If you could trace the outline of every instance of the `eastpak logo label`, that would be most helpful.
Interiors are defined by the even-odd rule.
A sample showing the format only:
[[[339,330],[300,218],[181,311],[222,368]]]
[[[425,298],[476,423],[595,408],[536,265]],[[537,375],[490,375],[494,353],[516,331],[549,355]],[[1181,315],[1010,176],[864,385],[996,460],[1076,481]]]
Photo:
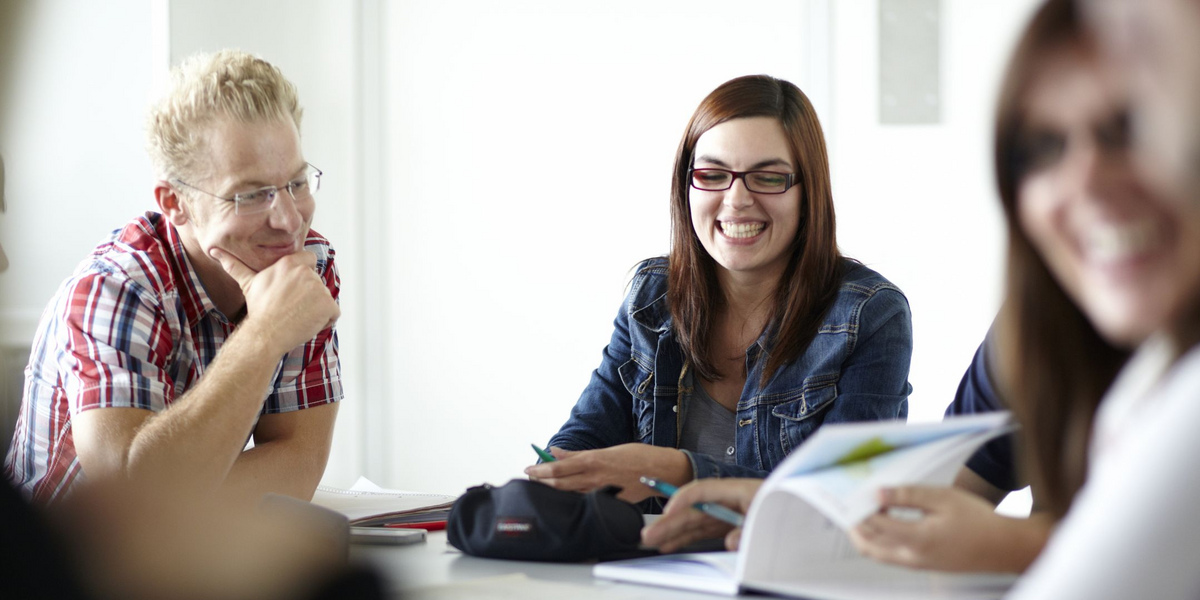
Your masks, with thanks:
[[[498,518],[495,524],[495,533],[500,536],[511,538],[527,538],[536,535],[536,529],[535,524],[532,518],[519,518],[508,517],[504,518]]]

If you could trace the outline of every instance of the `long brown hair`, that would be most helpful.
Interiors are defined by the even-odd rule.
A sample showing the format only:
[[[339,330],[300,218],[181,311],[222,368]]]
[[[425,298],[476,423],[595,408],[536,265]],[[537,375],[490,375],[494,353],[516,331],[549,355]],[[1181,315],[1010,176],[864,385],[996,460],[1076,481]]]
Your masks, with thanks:
[[[709,380],[720,379],[711,359],[710,335],[713,317],[726,301],[718,285],[714,259],[705,251],[693,228],[690,215],[688,170],[693,164],[695,144],[702,134],[717,125],[733,119],[764,116],[776,119],[783,129],[797,169],[802,207],[800,227],[791,245],[788,265],[777,287],[767,326],[772,332],[762,381],[769,379],[779,368],[799,357],[809,345],[836,294],[841,278],[841,256],[836,244],[835,221],[826,148],[821,126],[807,97],[792,83],[763,75],[738,77],[719,86],[701,102],[688,124],[676,154],[671,199],[672,232],[667,295],[676,334],[686,359],[700,376]]]
[[[1049,54],[1073,49],[1094,52],[1094,43],[1082,24],[1073,0],[1049,0],[1037,11],[1016,47],[1002,86],[996,118],[994,158],[999,192],[1008,226],[1006,298],[998,321],[1000,390],[1022,426],[1022,461],[1031,481],[1038,506],[1061,518],[1086,478],[1086,457],[1094,415],[1100,400],[1129,354],[1105,341],[1056,280],[1020,225],[1017,205],[1020,182],[1029,172],[1023,140],[1026,130],[1025,101],[1040,66]]]

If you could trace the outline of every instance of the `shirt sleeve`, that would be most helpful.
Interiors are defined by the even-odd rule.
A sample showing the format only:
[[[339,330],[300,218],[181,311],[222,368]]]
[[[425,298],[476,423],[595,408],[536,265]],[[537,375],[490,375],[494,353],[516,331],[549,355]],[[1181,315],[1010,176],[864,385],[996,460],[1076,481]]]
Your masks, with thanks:
[[[55,342],[49,345],[55,367],[54,381],[37,366],[31,375],[34,382],[60,386],[66,394],[72,414],[96,408],[130,407],[156,411],[164,410],[174,397],[174,378],[169,368],[172,342],[168,320],[153,296],[128,279],[111,273],[100,272],[85,274],[67,285],[54,307],[55,316],[47,333]]]
[[[990,370],[992,347],[994,343],[993,333],[989,331],[960,382],[955,398],[945,411],[945,416],[977,414],[1001,411],[1006,409],[993,386]],[[1010,433],[992,440],[979,449],[967,462],[966,466],[996,488],[1011,491],[1023,488],[1028,484],[1018,477],[1013,442],[1013,434]]]
[[[335,325],[321,331],[313,339],[285,355],[278,367],[273,390],[264,403],[263,414],[283,413],[340,401],[343,397],[340,370],[338,339]],[[309,244],[308,249],[315,252],[318,259],[317,269],[334,300],[340,302],[340,278],[334,259],[335,254],[332,248],[323,244]]]

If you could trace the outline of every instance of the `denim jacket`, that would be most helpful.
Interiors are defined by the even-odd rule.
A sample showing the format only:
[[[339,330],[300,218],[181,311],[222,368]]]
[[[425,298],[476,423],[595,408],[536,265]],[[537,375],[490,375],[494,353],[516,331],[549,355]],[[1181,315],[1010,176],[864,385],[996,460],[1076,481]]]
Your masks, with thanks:
[[[781,367],[765,385],[759,385],[767,354],[765,334],[746,351],[747,379],[736,410],[736,464],[726,464],[723,459],[684,450],[692,464],[694,477],[764,477],[823,423],[905,418],[911,385],[907,381],[912,349],[911,316],[906,296],[877,272],[846,258],[841,286],[813,341],[799,358]],[[681,404],[689,397],[679,390],[684,361],[667,303],[667,259],[657,258],[640,263],[614,325],[614,331],[603,358],[564,425],[549,443],[567,450],[599,449],[631,442],[678,448]]]

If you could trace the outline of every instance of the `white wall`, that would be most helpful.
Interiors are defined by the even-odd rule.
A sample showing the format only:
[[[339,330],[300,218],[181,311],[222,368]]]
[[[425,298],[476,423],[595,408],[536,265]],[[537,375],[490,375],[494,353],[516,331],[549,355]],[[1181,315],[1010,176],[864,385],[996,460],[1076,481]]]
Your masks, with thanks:
[[[149,161],[143,150],[143,117],[153,78],[152,1],[128,0],[113,3],[67,2],[26,2],[11,84],[11,103],[3,124],[0,149],[6,161],[8,212],[0,221],[0,234],[11,263],[10,270],[0,276],[0,342],[11,344],[30,343],[40,311],[61,282],[92,247],[126,219],[154,207]]]
[[[910,399],[910,421],[938,420],[955,393],[959,381],[999,307],[1002,290],[1004,225],[991,167],[992,115],[1002,71],[1017,35],[1039,0],[941,0],[941,88],[942,122],[937,125],[880,125],[878,115],[878,4],[871,0],[836,0],[832,56],[834,110],[830,127],[834,141],[832,162],[840,241],[843,251],[883,273],[906,292],[913,312],[914,350],[910,381],[915,389]]]
[[[999,299],[1002,231],[989,169],[990,115],[1001,66],[1034,0],[942,0],[942,124],[925,126],[883,126],[878,123],[875,0],[686,1],[581,3],[546,0],[341,1],[127,0],[94,8],[88,3],[38,3],[14,123],[5,141],[12,204],[0,227],[14,265],[0,290],[0,329],[9,339],[24,337],[54,287],[96,240],[137,211],[152,207],[149,165],[142,150],[141,120],[150,88],[168,61],[154,39],[160,33],[172,62],[190,51],[237,45],[276,62],[298,85],[306,110],[304,146],[307,157],[328,172],[315,224],[337,247],[344,281],[341,331],[347,398],[341,409],[327,481],[346,486],[361,472],[387,486],[452,492],[481,481],[503,482],[532,461],[529,442],[543,443],[559,427],[599,359],[634,263],[667,250],[669,170],[685,122],[705,93],[735,75],[764,72],[794,81],[814,99],[830,141],[841,247],[901,285],[913,306],[915,342],[910,413],[918,421],[939,416],[993,315]],[[623,184],[606,188],[588,183],[590,166],[623,170]]]
[[[673,157],[688,118],[701,99],[718,84],[740,74],[768,73],[802,83],[805,79],[804,2],[764,1],[738,4],[688,1],[583,3],[530,0],[503,2],[459,1],[390,3],[387,13],[387,162],[391,271],[390,328],[395,343],[386,349],[394,386],[385,425],[397,433],[382,477],[399,485],[451,490],[484,480],[499,482],[518,475],[535,458],[528,443],[544,444],[564,422],[610,336],[631,268],[641,259],[667,252],[669,239],[668,198]],[[597,185],[589,179],[590,169],[621,170],[620,183]]]

